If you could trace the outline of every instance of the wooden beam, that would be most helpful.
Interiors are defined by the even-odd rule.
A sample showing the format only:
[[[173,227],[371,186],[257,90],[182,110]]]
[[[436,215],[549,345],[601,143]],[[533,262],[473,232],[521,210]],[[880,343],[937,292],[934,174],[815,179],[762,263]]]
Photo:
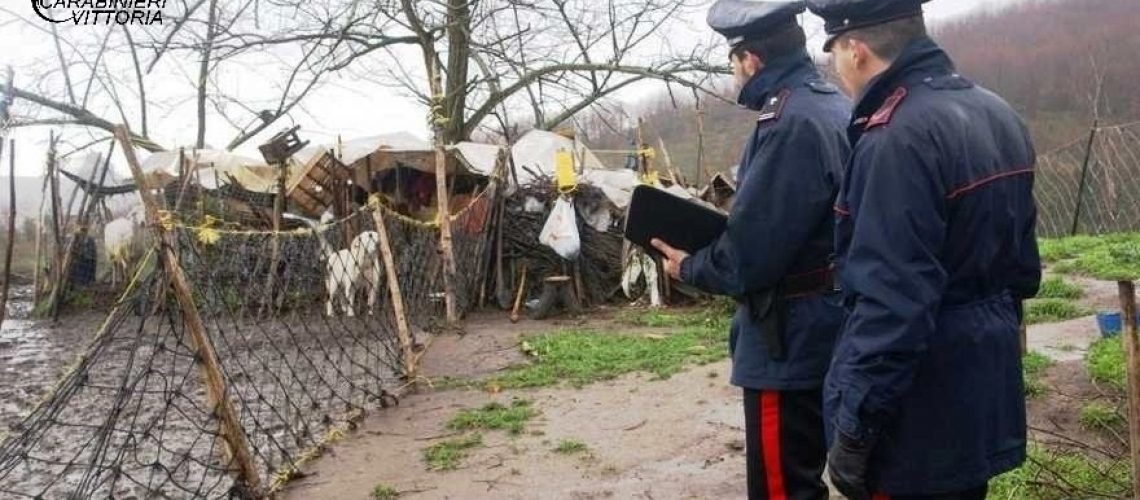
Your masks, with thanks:
[[[261,481],[243,429],[237,413],[227,398],[226,383],[215,351],[193,298],[189,283],[173,250],[178,242],[175,234],[166,230],[160,222],[158,203],[150,189],[145,187],[144,176],[130,139],[130,134],[124,126],[117,126],[115,130],[115,136],[121,146],[133,176],[140,187],[139,192],[145,208],[147,222],[161,242],[160,256],[179,305],[180,311],[195,348],[206,388],[207,400],[211,413],[219,419],[219,430],[231,457],[237,480],[247,488],[251,496],[258,496],[261,489]]]

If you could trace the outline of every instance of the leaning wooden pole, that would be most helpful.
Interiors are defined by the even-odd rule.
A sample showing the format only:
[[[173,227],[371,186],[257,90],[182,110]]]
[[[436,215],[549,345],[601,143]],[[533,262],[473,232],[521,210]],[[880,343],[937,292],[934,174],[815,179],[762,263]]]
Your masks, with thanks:
[[[49,148],[47,160],[52,212],[51,216],[53,241],[52,264],[50,281],[51,291],[49,298],[49,313],[53,320],[58,320],[58,308],[62,295],[61,291],[68,277],[64,273],[65,250],[62,234],[64,228],[62,227],[61,204],[59,190],[57,147],[58,137],[52,133],[49,139]]]
[[[404,359],[405,376],[409,380],[415,379],[417,370],[414,349],[402,293],[399,282],[398,270],[394,262],[394,258],[381,207],[379,205],[379,199],[375,197],[370,201],[373,205],[373,218],[375,227],[379,237],[380,248],[386,279],[397,327],[397,333]]]
[[[453,249],[447,182],[446,155],[443,131],[443,126],[447,118],[443,107],[444,93],[440,68],[435,64],[429,65],[431,88],[435,103],[432,112],[432,126],[434,134],[436,188],[440,230],[440,245],[439,250],[443,265],[443,279],[445,298],[446,318],[448,325],[455,325],[459,319],[455,282],[456,268]]]
[[[122,147],[144,205],[147,221],[162,244],[160,256],[179,305],[181,314],[195,347],[205,383],[208,403],[213,413],[219,420],[219,430],[227,446],[237,480],[247,488],[251,496],[258,496],[261,490],[261,481],[247,440],[236,411],[227,398],[226,384],[220,364],[193,298],[189,283],[173,250],[177,243],[176,233],[166,230],[159,221],[158,204],[147,187],[127,129],[123,126],[116,126],[115,137]]]
[[[1130,450],[1133,475],[1133,483],[1134,499],[1140,494],[1140,338],[1138,338],[1137,317],[1137,307],[1135,293],[1135,283],[1131,281],[1119,281],[1118,286],[1125,328],[1123,341],[1126,355],[1128,387],[1129,424]]]
[[[11,279],[11,265],[14,247],[16,221],[15,182],[15,169],[14,140],[9,140],[8,149],[10,161],[9,170],[9,204],[7,240],[4,261],[4,281],[2,291],[0,291],[0,326],[6,318],[6,306],[8,298]],[[0,141],[0,153],[3,153],[3,143]],[[0,160],[2,160],[2,154],[0,154]]]

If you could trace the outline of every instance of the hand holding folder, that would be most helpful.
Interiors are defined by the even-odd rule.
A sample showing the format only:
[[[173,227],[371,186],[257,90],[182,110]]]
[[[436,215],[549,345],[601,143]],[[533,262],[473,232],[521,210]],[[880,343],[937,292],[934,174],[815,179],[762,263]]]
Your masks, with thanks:
[[[724,214],[693,201],[682,198],[653,187],[643,185],[635,188],[626,214],[624,235],[626,239],[642,248],[653,257],[665,256],[651,244],[651,240],[658,239],[670,246],[691,254],[713,243],[727,228],[727,218]]]

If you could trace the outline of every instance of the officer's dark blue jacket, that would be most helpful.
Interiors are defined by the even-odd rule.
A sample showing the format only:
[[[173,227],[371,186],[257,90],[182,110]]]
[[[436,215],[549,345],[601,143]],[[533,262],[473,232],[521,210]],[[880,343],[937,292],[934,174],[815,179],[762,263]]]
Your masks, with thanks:
[[[850,115],[850,101],[822,80],[805,50],[769,62],[743,87],[739,103],[759,112],[756,127],[745,149],[737,179],[738,190],[726,231],[713,245],[699,251],[682,263],[682,280],[708,292],[740,298],[774,288],[788,276],[826,270],[833,251],[833,217],[831,213],[844,164],[850,151],[845,131]],[[738,308],[731,334],[733,365],[732,384],[751,389],[798,390],[821,388],[842,318],[838,295],[815,295],[788,301],[784,336],[785,354],[779,362],[771,358],[760,327],[744,305]]]
[[[837,245],[841,282],[849,312],[825,386],[825,421],[851,437],[877,441],[871,461],[871,485],[885,493],[899,495],[944,493],[978,487],[995,475],[1018,466],[1025,458],[1026,428],[1019,340],[1019,300],[1035,296],[1042,273],[1035,238],[1035,207],[1032,194],[1035,153],[1026,129],[1014,111],[999,97],[956,74],[951,60],[931,39],[924,38],[911,44],[886,72],[872,81],[857,105],[849,132],[855,149],[837,202]]]

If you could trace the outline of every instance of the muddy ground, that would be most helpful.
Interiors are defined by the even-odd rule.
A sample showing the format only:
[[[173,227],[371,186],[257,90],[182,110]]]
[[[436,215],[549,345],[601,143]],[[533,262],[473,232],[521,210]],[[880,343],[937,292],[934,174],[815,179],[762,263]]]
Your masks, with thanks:
[[[742,498],[745,485],[741,393],[727,384],[729,365],[726,361],[690,370],[663,381],[636,374],[579,389],[565,388],[509,391],[493,394],[480,390],[425,391],[404,398],[399,408],[371,415],[351,438],[336,446],[305,472],[309,475],[290,486],[285,499],[365,499],[376,485],[386,484],[406,493],[400,498],[568,498],[575,499],[608,498],[666,499],[673,498]],[[439,337],[424,360],[424,372],[468,379],[488,375],[523,359],[516,348],[519,336],[565,326],[581,326],[580,322],[558,324],[526,322],[514,326],[497,316],[482,315],[467,324],[467,335]],[[494,431],[483,436],[487,446],[477,449],[463,467],[451,472],[428,472],[421,458],[423,448],[452,436],[444,425],[459,409],[480,406],[492,401],[508,402],[513,398],[529,399],[541,413],[518,438]],[[558,454],[553,448],[564,438],[583,442],[589,451],[573,455]],[[604,328],[611,323],[603,318],[588,325]],[[625,326],[625,333],[643,333]],[[660,333],[662,329],[644,329],[648,333]]]

